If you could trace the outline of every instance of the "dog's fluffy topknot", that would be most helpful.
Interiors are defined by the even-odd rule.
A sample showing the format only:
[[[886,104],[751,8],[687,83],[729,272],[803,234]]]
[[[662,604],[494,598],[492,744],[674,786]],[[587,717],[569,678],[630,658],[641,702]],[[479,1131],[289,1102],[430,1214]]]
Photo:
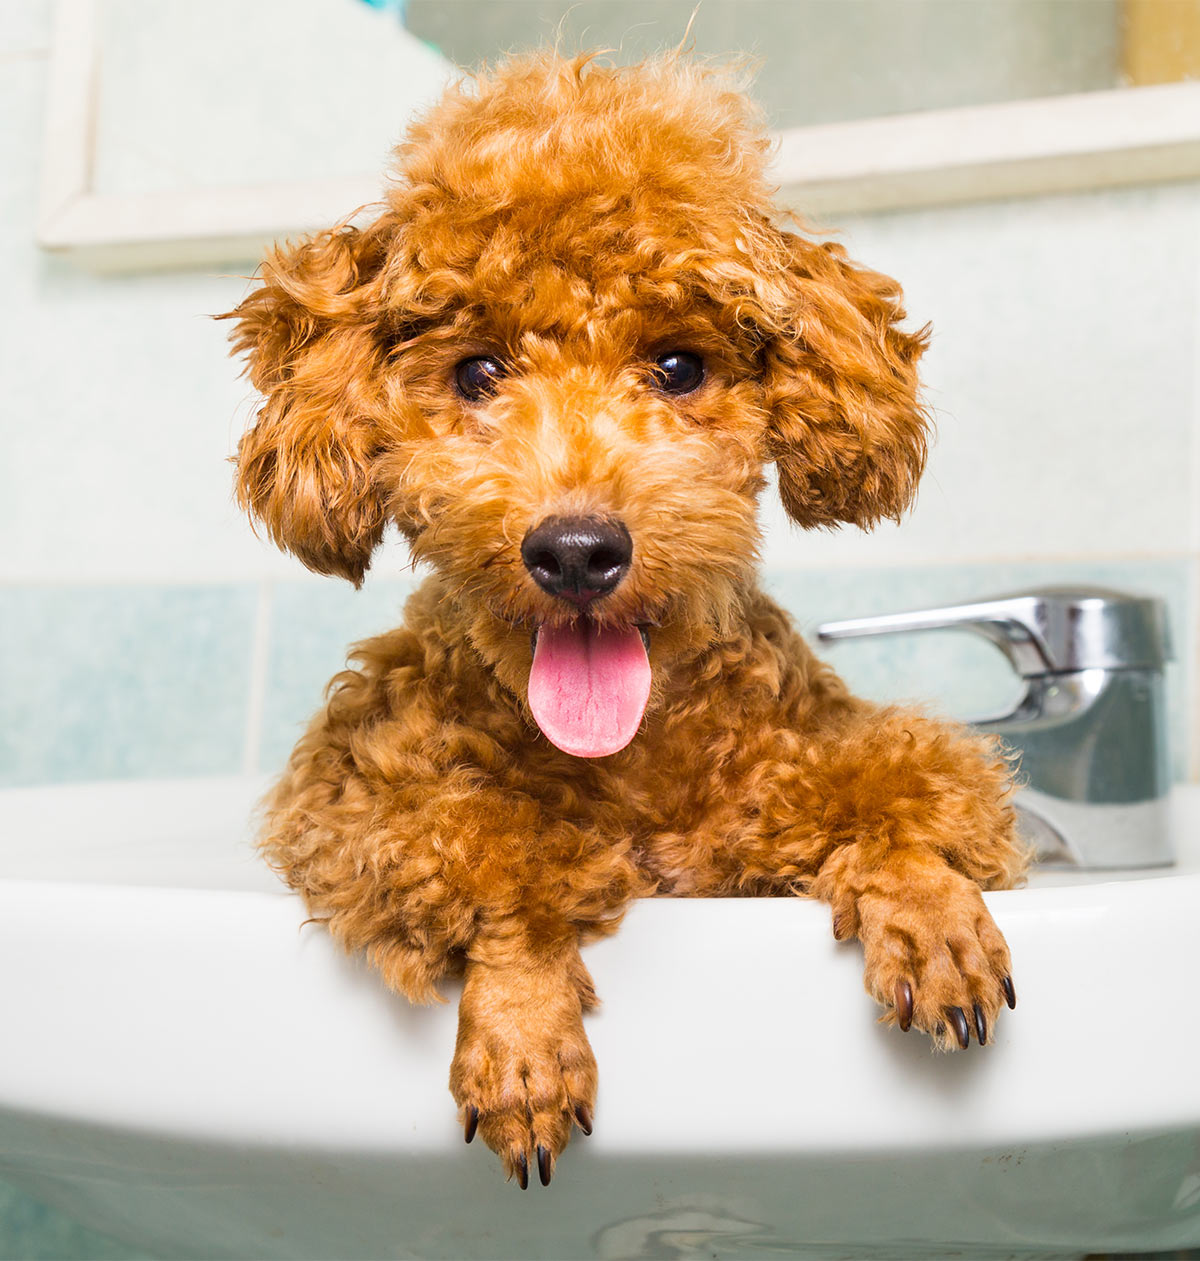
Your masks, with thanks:
[[[744,92],[744,75],[734,67],[706,65],[672,52],[633,67],[604,65],[593,52],[565,60],[546,50],[510,60],[462,82],[412,128],[397,152],[397,171],[410,188],[430,184],[497,208],[579,194],[589,188],[611,194],[655,191],[683,209],[712,216],[753,211],[770,214],[770,195],[763,176],[770,146],[761,112]]]

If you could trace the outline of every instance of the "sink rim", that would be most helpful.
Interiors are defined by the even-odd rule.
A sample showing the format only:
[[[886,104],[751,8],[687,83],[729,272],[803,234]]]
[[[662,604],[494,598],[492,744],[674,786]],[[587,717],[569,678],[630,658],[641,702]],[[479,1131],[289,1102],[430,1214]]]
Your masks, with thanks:
[[[253,837],[262,799],[276,777],[263,774],[169,779],[92,781],[0,788],[0,884],[12,881],[98,885],[109,887],[201,888],[216,892],[288,892],[254,850]],[[1176,783],[1167,799],[1177,862],[1168,866],[1087,870],[1066,866],[1036,866],[1019,889],[999,891],[1007,895],[1054,887],[1077,887],[1183,877],[1200,873],[1200,784]],[[186,798],[191,808],[166,810],[173,823],[164,829],[149,806],[162,806]],[[207,834],[216,826],[231,835],[220,854],[207,850]],[[77,825],[81,815],[101,834],[99,847]]]
[[[828,907],[805,899],[652,899],[634,903],[617,935],[584,948],[605,1004],[586,1024],[601,1070],[604,1123],[588,1145],[597,1152],[704,1149],[787,1153],[793,1160],[832,1154],[987,1149],[1124,1132],[1200,1131],[1200,1078],[1183,1074],[1187,1044],[1200,1039],[1200,1008],[1183,1002],[1164,1031],[1148,978],[1185,993],[1200,941],[1200,787],[1179,790],[1174,808],[1187,839],[1185,866],[1164,871],[1082,873],[1087,879],[984,894],[1014,952],[1018,1010],[1001,1012],[992,1047],[934,1058],[918,1036],[876,1026],[874,1005],[862,990],[859,948],[831,941]],[[23,962],[7,996],[15,1037],[0,1060],[0,1115],[20,1112],[194,1140],[395,1153],[457,1151],[462,1142],[445,1082],[456,1030],[454,1004],[421,1010],[389,994],[362,963],[342,956],[322,928],[301,929],[303,906],[263,868],[266,888],[194,888],[9,877],[0,880],[0,951],[21,949]],[[290,1113],[283,1098],[256,1098],[256,1062],[294,1055],[354,1064],[364,1082],[331,1085],[307,1118]],[[828,1099],[788,1096],[793,1073],[856,1082],[853,1116],[839,1117]],[[679,1118],[662,1099],[663,1081],[710,1099],[709,1114]],[[91,1076],[83,1078],[64,1044],[87,1029]],[[305,1090],[303,1066],[283,1063],[272,1089]],[[1083,1095],[1107,1089],[1121,1092],[1097,1112]],[[231,1042],[198,1010],[203,1005],[238,1036]],[[406,1073],[403,1098],[378,1101]],[[1110,985],[1127,986],[1115,1016]],[[259,869],[247,842],[241,859]]]

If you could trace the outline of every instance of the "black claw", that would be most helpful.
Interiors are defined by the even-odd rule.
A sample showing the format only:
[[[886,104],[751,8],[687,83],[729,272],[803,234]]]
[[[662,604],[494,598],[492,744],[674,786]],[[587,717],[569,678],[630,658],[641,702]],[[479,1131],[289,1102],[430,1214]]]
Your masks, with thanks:
[[[585,1136],[589,1136],[592,1134],[593,1122],[593,1118],[587,1105],[580,1103],[575,1106],[574,1111],[574,1116],[579,1127]]]
[[[550,1152],[542,1145],[537,1146],[537,1161],[540,1181],[543,1186],[548,1186],[551,1180],[552,1173]]]
[[[908,981],[904,979],[897,981],[895,989],[895,1004],[899,1025],[903,1032],[909,1031],[913,1018],[913,996],[911,986]]]
[[[969,1045],[969,1028],[965,1014],[960,1006],[946,1009],[946,1016],[955,1033],[956,1038],[961,1049],[967,1049]]]
[[[479,1117],[479,1112],[477,1107],[471,1105],[466,1108],[465,1116],[464,1137],[467,1144],[471,1143],[476,1134]]]
[[[987,1040],[987,1025],[985,1016],[982,1008],[979,1003],[974,1003],[974,1014],[975,1028],[980,1046],[985,1045]]]
[[[1006,976],[1001,983],[1002,988],[1007,1005],[1010,1010],[1015,1008],[1016,1002],[1016,998],[1012,980],[1010,976]]]
[[[525,1152],[521,1152],[517,1157],[516,1162],[516,1168],[518,1184],[523,1191],[528,1188],[528,1158]]]

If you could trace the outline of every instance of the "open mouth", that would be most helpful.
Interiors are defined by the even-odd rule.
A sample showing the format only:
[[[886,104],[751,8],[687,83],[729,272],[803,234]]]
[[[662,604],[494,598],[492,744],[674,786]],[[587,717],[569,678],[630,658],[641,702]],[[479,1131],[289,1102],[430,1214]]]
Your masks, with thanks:
[[[533,659],[528,688],[529,707],[540,729],[557,748],[574,756],[594,758],[616,753],[632,740],[640,725],[650,693],[649,634],[644,626],[618,628],[599,626],[583,616],[563,626],[544,625],[533,633]]]

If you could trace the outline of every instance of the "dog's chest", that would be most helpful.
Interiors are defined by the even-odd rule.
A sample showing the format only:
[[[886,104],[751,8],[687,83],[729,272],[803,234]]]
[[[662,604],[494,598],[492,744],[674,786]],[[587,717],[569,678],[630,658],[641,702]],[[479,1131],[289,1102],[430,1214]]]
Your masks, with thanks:
[[[708,763],[694,755],[655,763],[639,776],[606,775],[598,793],[591,797],[592,825],[607,844],[626,847],[640,873],[654,882],[659,895],[702,896],[731,891],[744,864],[744,856],[755,848],[762,834],[761,783],[750,782],[737,768]]]

